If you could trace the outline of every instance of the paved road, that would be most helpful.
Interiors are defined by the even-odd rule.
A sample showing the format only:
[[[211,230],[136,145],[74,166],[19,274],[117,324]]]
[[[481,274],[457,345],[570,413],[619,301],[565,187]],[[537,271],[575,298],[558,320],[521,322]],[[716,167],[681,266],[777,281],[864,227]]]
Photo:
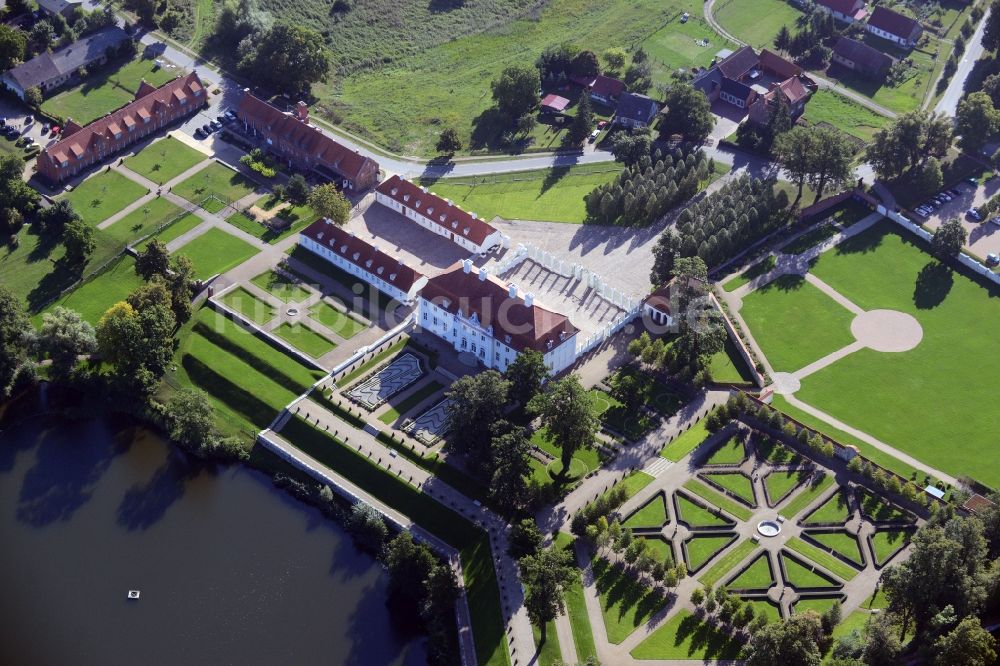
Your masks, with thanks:
[[[965,83],[984,50],[983,43],[983,37],[987,18],[989,14],[989,9],[980,23],[969,42],[961,60],[943,96],[935,106],[934,111],[952,116],[956,113],[958,102],[964,93]]]

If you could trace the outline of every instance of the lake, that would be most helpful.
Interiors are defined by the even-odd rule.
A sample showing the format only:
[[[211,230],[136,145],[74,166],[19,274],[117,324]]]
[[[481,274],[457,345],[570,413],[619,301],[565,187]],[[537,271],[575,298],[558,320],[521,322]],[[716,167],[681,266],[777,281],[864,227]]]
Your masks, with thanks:
[[[0,664],[346,664],[409,665],[426,663],[425,640],[391,619],[385,602],[387,575],[371,556],[357,550],[343,528],[273,486],[268,476],[242,466],[214,466],[193,462],[149,430],[106,419],[67,422],[53,417],[37,417],[0,431]],[[129,589],[141,589],[140,601],[126,600]]]

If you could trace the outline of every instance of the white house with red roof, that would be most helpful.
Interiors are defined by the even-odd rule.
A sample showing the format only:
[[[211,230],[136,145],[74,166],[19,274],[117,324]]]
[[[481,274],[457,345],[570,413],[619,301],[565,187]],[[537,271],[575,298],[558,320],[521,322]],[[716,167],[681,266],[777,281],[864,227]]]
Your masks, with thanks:
[[[837,20],[850,24],[862,21],[867,16],[866,3],[862,0],[816,0],[815,4],[816,8],[830,14]]]
[[[481,253],[500,246],[503,240],[501,232],[473,213],[465,211],[450,201],[437,196],[425,188],[395,175],[379,184],[375,194],[376,201],[435,233],[444,237],[470,252]]]
[[[536,303],[531,293],[522,294],[514,284],[505,284],[483,268],[476,269],[470,260],[458,262],[442,273],[428,280],[418,299],[418,321],[421,327],[453,346],[456,351],[472,354],[485,366],[503,372],[520,352],[530,348],[541,353],[551,374],[560,373],[575,362],[577,354],[577,329],[566,316],[549,310]]]
[[[923,29],[919,21],[879,5],[873,10],[865,29],[872,34],[909,48],[916,46],[922,34]]]
[[[427,283],[427,278],[398,259],[389,255],[327,219],[320,218],[301,231],[298,240],[299,245],[323,258],[338,268],[365,281],[392,298],[405,304],[413,303],[418,293]]]

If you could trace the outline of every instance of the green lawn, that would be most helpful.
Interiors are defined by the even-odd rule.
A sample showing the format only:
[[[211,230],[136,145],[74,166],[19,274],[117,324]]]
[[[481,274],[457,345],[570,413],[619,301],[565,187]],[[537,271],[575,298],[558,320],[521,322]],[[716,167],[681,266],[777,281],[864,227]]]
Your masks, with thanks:
[[[50,311],[56,307],[61,306],[78,312],[83,319],[96,326],[104,312],[117,302],[125,300],[130,293],[143,284],[143,280],[135,274],[135,262],[130,256],[123,256],[107,270],[91,280],[82,284],[44,309],[44,313]],[[40,322],[40,317],[35,318]]]
[[[885,85],[841,67],[830,67],[825,76],[856,92],[869,98],[876,103],[894,112],[903,113],[919,108],[934,82],[935,74],[947,59],[950,51],[950,46],[933,39],[929,49],[933,50],[936,44],[941,44],[942,52],[938,57],[938,66],[931,55],[920,50],[904,51],[887,41],[866,33],[863,41],[873,47],[897,58],[905,57],[912,62],[905,79],[901,84],[894,86]]]
[[[735,51],[739,46],[717,34],[703,19],[700,14],[690,16],[686,22],[682,23],[679,16],[674,16],[639,44],[647,53],[659,76],[654,75],[654,84],[664,83],[668,81],[668,73],[678,68],[707,67],[716,53],[724,47]]]
[[[616,485],[624,485],[627,499],[632,497],[654,480],[654,477],[641,471],[637,471],[630,474]]]
[[[159,86],[176,77],[180,73],[175,69],[159,68],[152,59],[137,58],[118,68],[115,62],[92,73],[83,84],[60,93],[46,100],[42,105],[42,110],[49,114],[65,119],[70,117],[78,123],[84,125],[132,101],[140,84],[143,79],[152,85]]]
[[[812,124],[827,123],[844,132],[866,141],[871,141],[875,131],[888,125],[892,119],[876,113],[837,93],[826,89],[820,89],[812,95],[807,104],[804,118]]]
[[[854,342],[850,329],[853,314],[800,276],[781,277],[744,297],[741,314],[767,358],[776,371],[796,371],[825,356]]]
[[[222,296],[222,303],[245,316],[252,321],[258,324],[264,324],[273,319],[276,313],[275,307],[259,299],[243,287],[239,287]]]
[[[735,541],[735,536],[701,536],[695,535],[686,542],[687,566],[690,572],[696,571],[718,553]]]
[[[139,153],[125,160],[124,165],[132,171],[143,176],[156,183],[162,185],[210,157],[171,136],[167,136],[163,139],[149,145]]]
[[[282,435],[300,449],[327,465],[392,508],[410,517],[427,530],[459,550],[461,558],[477,656],[480,664],[499,666],[509,663],[504,640],[504,628],[500,610],[500,596],[486,534],[459,515],[391,474],[385,472],[347,446],[297,418],[291,420],[281,431]]]
[[[841,603],[838,598],[824,598],[805,598],[800,600],[793,605],[793,609],[795,613],[802,613],[811,610],[821,615],[831,608],[833,605]]]
[[[322,376],[322,372],[304,366],[296,359],[259,338],[209,308],[204,308],[195,315],[193,327],[180,338],[180,346],[175,358],[177,369],[168,380],[174,384],[192,385],[205,391],[221,419],[220,426],[229,433],[242,432],[249,435],[267,426],[280,410]]]
[[[676,499],[679,510],[679,520],[684,522],[691,527],[731,526],[734,523],[708,510],[693,502],[683,495],[676,495]]]
[[[647,544],[648,551],[655,557],[657,561],[662,562],[667,566],[674,566],[673,550],[671,544],[667,540],[660,536],[640,536]]]
[[[913,515],[878,496],[862,488],[858,488],[856,492],[863,515],[875,521],[882,522],[899,522],[912,523],[915,519]]]
[[[596,588],[599,595],[606,630],[609,642],[616,644],[620,643],[666,605],[666,601],[658,591],[647,588],[635,581],[630,574],[602,559],[595,559],[592,564]]]
[[[436,393],[445,387],[438,382],[432,380],[415,391],[407,397],[397,403],[393,403],[392,399],[388,400],[389,409],[379,417],[380,421],[388,425],[394,423],[399,417],[413,409]]]
[[[706,587],[712,587],[721,580],[739,563],[749,556],[758,546],[753,540],[746,539],[730,550],[711,567],[698,577],[699,581]],[[752,570],[755,566],[759,559],[751,566]],[[728,585],[732,588],[732,582]],[[746,574],[741,574],[741,578]],[[766,561],[764,563],[766,569]]]
[[[1000,323],[1000,310],[994,301],[998,290],[982,287],[963,274],[943,269],[908,236],[903,236],[885,221],[821,256],[812,270],[815,274],[864,309],[896,309],[913,315],[923,328],[923,339],[914,350],[900,353],[880,353],[865,348],[804,379],[796,397],[893,446],[953,475],[967,474],[991,486],[1000,485],[1000,458],[981,455],[992,446],[993,411],[982,407],[993,402],[988,378],[1000,375],[1000,361],[993,332]],[[932,410],[911,397],[930,391],[937,397]],[[851,389],[865,385],[863,393]]]
[[[787,518],[793,518],[819,497],[834,481],[834,477],[828,474],[824,474],[821,478],[811,483],[799,491],[797,495],[789,502],[785,506],[779,513]]]
[[[584,473],[596,470],[602,465],[600,456],[597,450],[593,448],[581,448],[576,449],[574,456],[574,460],[579,460],[584,469]],[[546,431],[543,427],[534,432],[530,438],[530,442],[537,446],[557,460],[561,459],[561,449],[552,442],[546,438]]]
[[[787,583],[798,588],[837,587],[837,582],[823,574],[812,570],[801,564],[795,559],[788,557],[783,553],[781,557],[787,578]]]
[[[812,248],[822,242],[836,235],[838,232],[837,228],[831,223],[822,223],[781,248],[781,252],[785,254],[800,254]]]
[[[684,488],[699,496],[703,499],[741,520],[748,520],[752,514],[751,510],[700,482],[694,479],[691,479],[684,484]]]
[[[750,479],[741,473],[707,473],[702,475],[706,479],[710,480],[734,494],[745,502],[751,506],[756,506],[756,501],[752,485]]]
[[[61,197],[69,201],[85,223],[95,226],[124,209],[147,193],[147,189],[115,171],[106,171],[85,180],[72,191]]]
[[[135,239],[149,234],[160,227],[169,224],[183,215],[182,209],[166,199],[157,197],[122,218],[103,231],[118,242],[131,245]]]
[[[658,527],[664,525],[667,521],[664,496],[662,493],[656,495],[648,502],[632,514],[624,521],[623,525],[627,527]]]
[[[741,438],[734,435],[720,445],[715,450],[708,458],[705,463],[706,465],[739,464],[746,458],[746,453],[744,444]]]
[[[287,277],[272,270],[268,270],[252,278],[251,282],[258,287],[268,292],[285,303],[293,302],[298,303],[308,300],[312,296],[312,292],[304,288],[293,278]]]
[[[373,287],[346,272],[301,246],[296,245],[286,250],[290,257],[296,261],[301,262],[322,275],[340,284],[350,296],[343,303],[348,310],[359,312],[371,320],[376,320],[381,312],[387,311],[393,300]],[[288,270],[307,283],[311,283],[315,280],[303,274],[293,266]],[[340,302],[342,298],[339,294],[334,297]]]
[[[731,338],[727,336],[724,344],[724,348],[710,357],[707,365],[709,374],[713,382],[739,384],[750,384],[754,381],[751,372],[742,356]]]
[[[791,470],[787,471],[773,471],[764,478],[764,484],[766,488],[771,505],[777,504],[780,500],[785,498],[794,488],[806,481],[811,476],[811,472],[807,470]]]
[[[771,587],[775,582],[775,578],[770,566],[768,554],[764,552],[753,560],[751,564],[741,573],[727,584],[727,588],[734,590],[765,590]],[[707,583],[703,577],[702,581]]]
[[[742,272],[732,277],[721,285],[726,292],[731,292],[759,277],[768,273],[776,266],[776,257],[773,255],[768,255]]]
[[[218,162],[212,164],[173,187],[172,192],[177,195],[193,203],[200,205],[206,210],[213,213],[220,211],[225,204],[234,204],[240,199],[252,193],[254,188],[253,184],[236,171]],[[215,197],[211,202],[205,202],[209,197]]]
[[[437,195],[450,199],[467,211],[472,211],[487,221],[498,215],[503,218],[575,223],[582,223],[586,216],[583,197],[596,187],[613,180],[621,171],[621,165],[604,163],[509,173],[469,178],[455,178],[423,182]]]
[[[814,562],[845,581],[849,581],[857,575],[858,571],[835,557],[804,541],[797,537],[793,537],[786,542],[787,547],[805,558]]]
[[[257,248],[217,227],[212,228],[188,242],[175,252],[187,257],[191,260],[198,278],[206,279],[214,275],[223,273],[242,263],[257,253]]]
[[[805,518],[803,524],[815,524],[836,523],[841,524],[846,522],[850,515],[846,492],[844,489],[836,493]]]
[[[705,426],[705,421],[701,420],[690,427],[690,428],[664,447],[660,454],[663,457],[674,462],[678,462],[700,444],[707,439],[710,434]]]
[[[860,549],[857,538],[845,532],[810,532],[809,537],[822,545],[839,553],[859,566],[863,566]]]
[[[714,10],[715,18],[724,29],[734,36],[758,49],[764,47],[774,50],[773,40],[782,26],[787,26],[792,32],[796,31],[796,21],[804,15],[787,2],[780,0],[723,0],[715,5]]]
[[[330,340],[300,323],[294,323],[284,322],[273,331],[275,335],[284,340],[302,352],[314,358],[318,359],[334,349],[337,345]]]
[[[740,653],[743,642],[729,636],[710,624],[703,622],[686,609],[682,609],[630,652],[631,656],[640,660],[692,660],[703,661],[736,659]]]
[[[574,569],[573,579],[566,591],[565,598],[566,612],[570,622],[574,645],[579,659],[583,660],[592,655],[596,655],[596,647],[584,596],[583,584],[581,571]],[[576,561],[573,548],[574,538],[568,534],[560,532],[555,535],[555,546],[574,554],[574,562]]]
[[[541,629],[536,625],[532,623],[532,630],[537,653],[537,660],[533,663],[537,663],[540,666],[552,666],[555,664],[561,664],[561,649],[559,640],[557,635],[554,621],[546,622],[546,634],[544,642],[542,642]]]
[[[900,530],[886,529],[877,531],[872,537],[871,541],[876,559],[879,565],[883,564],[900,549],[909,543],[913,531],[907,530]]]
[[[323,301],[320,301],[310,308],[309,313],[310,317],[340,337],[346,340],[351,338],[367,328],[367,326]]]
[[[144,241],[140,244],[139,249],[144,249],[154,238],[166,244],[199,226],[204,221],[199,217],[191,212],[186,214],[152,237]]]
[[[772,463],[793,465],[800,464],[803,459],[798,454],[788,447],[776,440],[770,439],[767,435],[757,439],[756,443],[757,453],[758,457]]]

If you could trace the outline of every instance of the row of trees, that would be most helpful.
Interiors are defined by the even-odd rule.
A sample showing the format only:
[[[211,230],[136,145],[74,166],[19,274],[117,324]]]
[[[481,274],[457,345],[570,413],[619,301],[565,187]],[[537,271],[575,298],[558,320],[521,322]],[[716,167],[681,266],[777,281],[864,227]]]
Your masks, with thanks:
[[[839,32],[832,14],[828,12],[813,10],[802,23],[801,27],[793,33],[785,24],[780,28],[773,42],[776,48],[789,54],[809,67],[816,68],[822,68],[830,59],[832,52],[830,45]]]
[[[588,217],[603,224],[610,224],[620,220],[631,226],[651,224],[679,203],[694,196],[702,183],[706,181],[714,170],[714,163],[701,150],[684,152],[679,148],[661,158],[658,150],[655,161],[647,154],[630,166],[625,168],[614,181],[600,185],[584,197]]]

